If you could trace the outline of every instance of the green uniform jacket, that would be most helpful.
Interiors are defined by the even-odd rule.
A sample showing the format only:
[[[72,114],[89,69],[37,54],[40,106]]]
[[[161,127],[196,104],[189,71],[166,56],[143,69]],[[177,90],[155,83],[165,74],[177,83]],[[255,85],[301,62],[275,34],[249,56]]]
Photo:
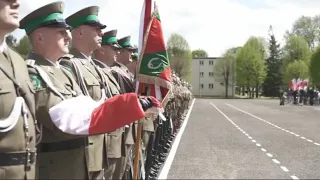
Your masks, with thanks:
[[[27,106],[27,119],[26,124],[21,114],[21,108],[18,107],[17,117],[10,116],[16,99],[18,95],[12,79],[11,81],[0,69],[0,123],[4,123],[7,119],[14,122],[9,124],[12,125],[12,129],[8,129],[2,125],[0,128],[0,149],[0,179],[35,179],[35,156],[36,148],[35,150],[36,143],[35,118],[35,113],[34,90],[29,78],[27,66],[21,56],[9,48],[6,52],[7,57],[2,53],[0,53],[0,64],[3,69],[21,85],[21,89],[25,92],[24,99]],[[31,155],[29,159],[31,162],[30,166],[26,169],[27,161],[27,150],[28,148]],[[23,129],[27,126],[28,134],[25,129]]]
[[[125,131],[124,127],[116,130],[116,131],[105,134],[105,138],[106,152],[107,158],[116,158],[125,157],[125,152],[124,131]],[[94,61],[97,66],[102,69],[103,72],[106,78],[106,84],[110,91],[112,96],[115,96],[120,94],[121,90],[119,85],[117,81],[114,77],[111,72],[111,68],[107,66],[107,65],[100,61],[95,59]]]
[[[103,82],[99,73],[96,69],[94,64],[92,60],[85,56],[77,50],[73,48],[70,52],[71,56],[61,57],[60,64],[68,69],[73,75],[77,82],[80,86],[82,90],[83,94],[88,95],[95,101],[104,101],[103,95],[101,91],[101,86]],[[100,171],[103,169],[104,157],[103,153],[104,139],[104,135],[96,135],[92,136],[89,136],[88,141],[89,141],[89,145],[87,149],[87,155],[88,167],[90,172],[96,171]],[[81,73],[84,78],[80,78],[76,72],[77,68],[75,68],[71,60],[75,62]],[[81,81],[83,82],[83,86],[81,85]]]
[[[36,102],[36,115],[38,120],[42,127],[42,140],[38,147],[38,158],[37,165],[39,172],[39,179],[83,179],[87,178],[87,170],[85,156],[85,149],[87,145],[86,137],[67,134],[59,130],[53,123],[48,112],[50,108],[58,104],[64,100],[50,89],[43,79],[49,79],[56,90],[61,93],[65,99],[68,99],[76,96],[82,94],[79,87],[69,72],[61,67],[57,66],[48,60],[34,53],[30,53],[27,61],[29,74],[34,85],[36,92],[35,96]],[[40,74],[36,68],[36,66],[42,70],[50,78],[47,78]]]

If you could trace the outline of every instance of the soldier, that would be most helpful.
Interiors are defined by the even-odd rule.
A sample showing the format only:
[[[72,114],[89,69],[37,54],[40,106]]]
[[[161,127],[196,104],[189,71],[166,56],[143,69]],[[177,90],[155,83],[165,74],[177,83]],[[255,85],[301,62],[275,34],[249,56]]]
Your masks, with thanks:
[[[102,40],[101,47],[95,51],[95,57],[98,59],[94,59],[95,64],[102,68],[103,72],[106,76],[107,80],[107,84],[106,85],[110,88],[112,96],[116,96],[116,95],[120,94],[121,90],[117,80],[113,77],[111,68],[107,65],[111,65],[116,61],[120,46],[118,44],[116,36],[117,34],[117,30],[112,30],[107,32],[102,36]],[[105,179],[119,179],[120,175],[120,170],[117,171],[118,174],[115,174],[116,164],[121,163],[121,157],[125,157],[125,145],[123,140],[124,131],[124,127],[116,130],[116,131],[109,133],[105,136],[105,142],[107,163],[105,166],[106,169],[105,174]]]
[[[113,65],[120,67],[115,69],[119,71],[119,68],[123,72],[125,71],[126,73],[120,73],[122,74],[125,81],[124,86],[125,84],[125,92],[135,92],[134,72],[129,72],[129,66],[131,71],[134,69],[134,62],[132,62],[132,56],[133,52],[137,49],[132,46],[130,41],[131,37],[132,36],[128,36],[118,39],[118,42],[120,46],[121,47],[119,56],[117,58],[117,63]],[[120,169],[120,177],[121,179],[123,175],[125,179],[131,178],[129,177],[133,174],[130,173],[132,173],[130,169],[133,165],[134,151],[135,140],[137,128],[137,123],[131,123],[127,129],[126,127],[125,135],[126,153],[126,157],[122,159],[122,163]]]
[[[35,121],[35,113],[34,90],[28,76],[28,70],[21,56],[5,44],[5,35],[10,33],[19,27],[18,12],[19,4],[17,0],[6,1],[4,0],[0,0],[0,66],[0,105],[1,103],[0,120],[0,179],[23,179],[27,180],[35,179],[36,140]]]
[[[103,101],[111,96],[110,92],[105,85],[105,78],[100,70],[95,65],[91,57],[93,51],[101,47],[102,31],[107,26],[100,23],[98,18],[99,6],[92,6],[83,9],[69,16],[66,21],[72,28],[71,32],[72,34],[72,47],[70,51],[71,56],[65,56],[60,62],[60,64],[70,69],[82,89],[83,93],[87,96],[89,96],[96,101]],[[89,136],[88,156],[90,179],[101,179],[104,175],[103,169],[104,159],[103,151],[104,141],[104,135]]]
[[[70,73],[59,65],[58,60],[61,56],[68,52],[68,45],[70,38],[67,31],[68,26],[63,18],[63,2],[55,2],[42,7],[34,11],[21,20],[21,28],[25,30],[30,40],[32,50],[27,61],[29,68],[29,73],[36,90],[36,114],[41,125],[43,134],[42,141],[38,148],[39,157],[38,161],[39,175],[39,179],[88,179],[88,175],[85,156],[85,149],[88,145],[86,136],[75,136],[78,135],[88,135],[82,132],[88,125],[82,121],[95,121],[95,124],[90,124],[91,134],[99,134],[108,132],[116,129],[141,117],[139,111],[130,121],[130,118],[119,118],[118,121],[125,121],[125,123],[116,124],[111,121],[120,115],[111,107],[120,108],[115,104],[116,98],[110,99],[97,108],[97,103],[92,104],[92,100],[82,104],[78,103],[82,96],[81,90]],[[131,104],[130,109],[134,104],[136,95],[132,94],[133,102],[122,102],[121,106],[125,108],[123,103]],[[104,114],[99,118],[85,119],[92,114]],[[140,103],[135,107],[140,109]],[[110,108],[110,112],[104,111]],[[53,114],[57,111],[58,114]]]

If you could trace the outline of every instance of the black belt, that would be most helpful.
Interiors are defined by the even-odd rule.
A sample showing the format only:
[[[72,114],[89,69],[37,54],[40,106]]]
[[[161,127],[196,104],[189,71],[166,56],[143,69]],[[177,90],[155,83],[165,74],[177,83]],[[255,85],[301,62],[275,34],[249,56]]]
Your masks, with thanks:
[[[74,149],[79,149],[77,148],[85,147],[88,145],[87,140],[86,138],[80,138],[76,139],[73,139],[64,141],[48,143],[40,143],[39,147],[37,147],[38,152],[53,152],[62,151],[66,151]]]
[[[23,165],[27,164],[27,152],[22,152],[20,153],[0,153],[0,166],[8,166]],[[33,164],[35,161],[36,156],[36,152],[29,152],[29,156],[30,164]]]

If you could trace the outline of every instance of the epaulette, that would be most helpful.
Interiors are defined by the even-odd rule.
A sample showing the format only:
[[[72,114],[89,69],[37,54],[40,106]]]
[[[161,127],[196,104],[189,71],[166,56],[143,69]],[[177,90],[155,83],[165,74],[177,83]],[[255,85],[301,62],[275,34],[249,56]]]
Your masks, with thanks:
[[[31,59],[27,59],[26,62],[26,64],[33,67],[35,64],[35,60]]]

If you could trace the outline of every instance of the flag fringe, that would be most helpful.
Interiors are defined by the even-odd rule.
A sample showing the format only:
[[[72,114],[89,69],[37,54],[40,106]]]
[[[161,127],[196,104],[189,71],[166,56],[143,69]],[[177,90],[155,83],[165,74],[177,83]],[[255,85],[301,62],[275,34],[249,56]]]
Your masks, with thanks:
[[[143,74],[138,74],[137,73],[136,78],[140,83],[152,84],[157,85],[164,88],[171,89],[172,87],[172,86],[171,82],[168,81],[158,77],[145,75]]]

